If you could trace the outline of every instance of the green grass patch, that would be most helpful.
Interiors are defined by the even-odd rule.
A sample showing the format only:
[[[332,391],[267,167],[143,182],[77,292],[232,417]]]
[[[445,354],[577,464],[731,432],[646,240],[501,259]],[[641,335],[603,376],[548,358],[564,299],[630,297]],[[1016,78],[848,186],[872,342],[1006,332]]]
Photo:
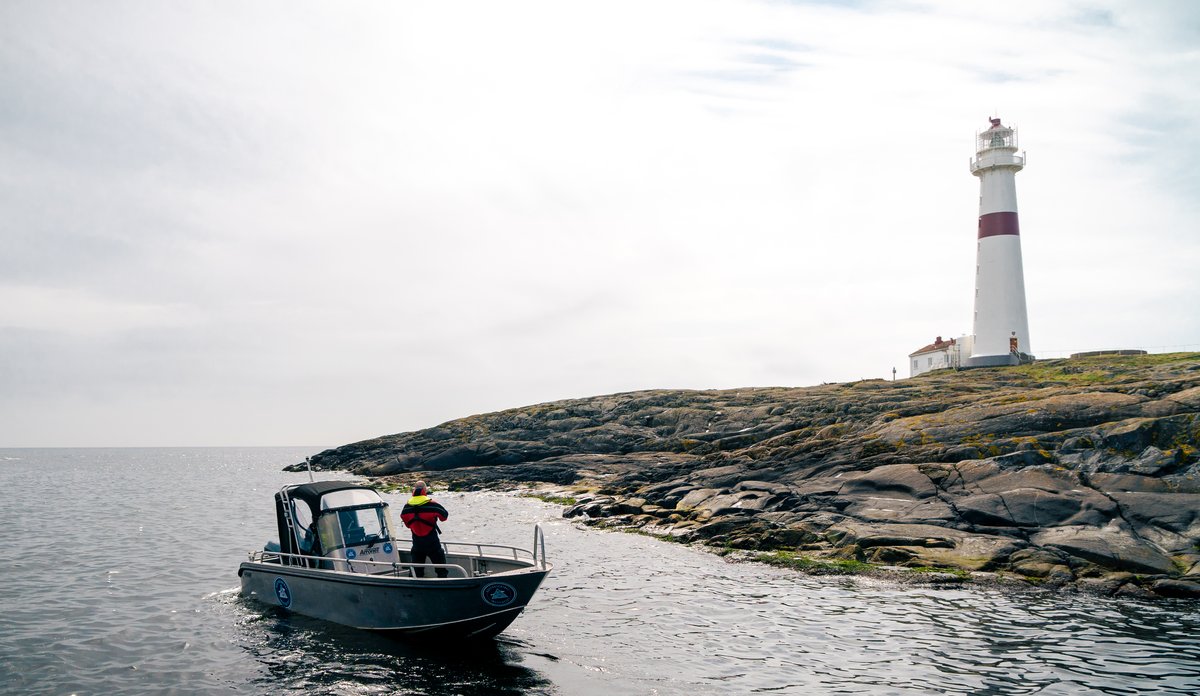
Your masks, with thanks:
[[[970,577],[969,571],[959,568],[924,566],[907,567],[910,572],[932,574],[942,574],[951,575],[962,579],[966,579]]]
[[[1193,362],[1200,359],[1200,353],[1186,352],[1127,356],[1105,355],[1071,359],[1060,359],[1040,361],[1011,368],[1015,374],[1019,374],[1035,380],[1071,384],[1091,385],[1112,382],[1126,376],[1130,371],[1140,368],[1177,363]]]
[[[547,494],[532,492],[522,493],[518,497],[534,498],[548,503],[566,506],[574,505],[578,502],[576,498],[568,496],[559,496]]]
[[[751,560],[775,566],[782,567],[813,574],[858,574],[870,571],[875,567],[871,564],[851,559],[817,559],[788,551],[776,551],[767,553],[759,553],[752,556]]]
[[[623,528],[621,531],[628,533],[647,537],[666,542],[686,545],[690,545],[690,540],[682,536],[670,534],[662,534],[650,532],[639,528]],[[717,555],[721,556],[728,555],[733,549],[720,549]]]
[[[407,486],[394,482],[372,480],[367,482],[367,486],[381,493],[388,494],[392,494],[402,490],[407,490]]]

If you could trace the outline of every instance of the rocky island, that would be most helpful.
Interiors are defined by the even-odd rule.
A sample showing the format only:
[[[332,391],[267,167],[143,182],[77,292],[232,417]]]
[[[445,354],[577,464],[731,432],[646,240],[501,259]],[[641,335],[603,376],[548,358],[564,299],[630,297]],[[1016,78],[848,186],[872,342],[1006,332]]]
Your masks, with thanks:
[[[600,525],[617,526],[816,572],[906,567],[949,581],[993,578],[1135,596],[1200,597],[1200,352],[1046,360],[1015,367],[936,371],[901,381],[872,380],[798,388],[751,388],[713,391],[651,390],[553,402],[464,418],[420,431],[389,435],[320,452],[310,460],[314,469],[343,470],[403,485],[420,476],[456,489],[535,488],[568,502],[563,514]]]

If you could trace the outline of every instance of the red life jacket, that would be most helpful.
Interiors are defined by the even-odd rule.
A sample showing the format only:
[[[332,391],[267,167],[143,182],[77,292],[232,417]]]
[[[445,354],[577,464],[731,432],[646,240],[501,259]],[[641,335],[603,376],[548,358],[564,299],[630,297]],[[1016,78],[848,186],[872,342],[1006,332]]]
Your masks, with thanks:
[[[443,506],[428,496],[421,495],[410,498],[402,509],[401,516],[402,521],[411,531],[414,537],[425,537],[433,533],[440,531],[437,526],[438,521],[445,521],[448,517],[448,512]]]

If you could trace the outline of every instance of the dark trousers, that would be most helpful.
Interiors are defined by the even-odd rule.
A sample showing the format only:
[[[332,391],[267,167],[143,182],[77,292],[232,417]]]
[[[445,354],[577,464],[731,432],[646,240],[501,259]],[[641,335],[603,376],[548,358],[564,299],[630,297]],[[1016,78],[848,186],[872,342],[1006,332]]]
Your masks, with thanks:
[[[413,564],[425,564],[427,557],[429,562],[437,564],[446,564],[446,557],[438,536],[436,532],[423,537],[414,536],[411,552]],[[449,572],[444,568],[434,568],[438,578],[446,578]],[[416,577],[424,577],[424,568],[417,566],[413,569]]]

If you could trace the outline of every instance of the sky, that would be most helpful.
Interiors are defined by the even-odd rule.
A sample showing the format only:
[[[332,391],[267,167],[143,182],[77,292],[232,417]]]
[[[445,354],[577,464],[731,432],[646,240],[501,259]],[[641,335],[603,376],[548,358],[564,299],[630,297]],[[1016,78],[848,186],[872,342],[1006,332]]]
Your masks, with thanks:
[[[0,1],[0,447],[335,445],[432,426],[451,419],[542,402],[643,389],[800,386],[907,375],[907,355],[934,340],[971,332],[979,185],[968,169],[976,135],[994,115],[1015,126],[1028,162],[1017,181],[1031,348],[1040,358],[1098,349],[1200,350],[1200,4],[1186,0],[828,1],[691,0],[480,2],[80,2]]]

